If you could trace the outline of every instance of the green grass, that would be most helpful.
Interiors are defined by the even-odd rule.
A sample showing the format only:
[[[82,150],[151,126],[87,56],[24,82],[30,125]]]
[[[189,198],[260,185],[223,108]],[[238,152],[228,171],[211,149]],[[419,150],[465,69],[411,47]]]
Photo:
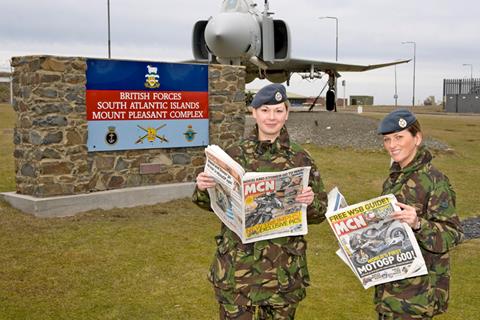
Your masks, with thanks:
[[[15,190],[15,181],[13,153],[13,128],[15,121],[15,114],[12,107],[9,104],[0,104],[0,192],[10,191]]]
[[[220,224],[213,214],[199,209],[186,199],[153,206],[90,212],[67,218],[40,219],[19,212],[0,200],[0,320],[35,319],[47,320],[68,319],[179,319],[217,319],[217,305],[206,275],[214,250],[213,236],[217,234]],[[308,256],[312,284],[298,311],[298,319],[374,319],[371,290],[364,290],[348,268],[335,255],[337,244],[327,224],[310,226],[307,237],[309,245]],[[473,194],[477,187],[480,145],[467,140],[478,140],[480,136],[480,117],[442,117],[423,115],[419,117],[427,133],[451,145],[456,152],[438,154],[435,163],[450,176],[457,192],[459,213],[463,217],[478,215],[480,211]],[[335,148],[321,149],[314,146],[307,146],[317,161],[327,188],[338,185],[351,203],[377,195],[387,171],[389,159],[384,152],[365,152]],[[474,319],[478,317],[480,294],[477,287],[480,270],[479,239],[467,241],[452,251],[452,296],[449,312],[437,319]],[[14,189],[12,130],[14,119],[13,112],[9,106],[0,105],[0,128],[2,148],[0,174],[0,191],[10,191]],[[382,115],[367,114],[377,118]]]

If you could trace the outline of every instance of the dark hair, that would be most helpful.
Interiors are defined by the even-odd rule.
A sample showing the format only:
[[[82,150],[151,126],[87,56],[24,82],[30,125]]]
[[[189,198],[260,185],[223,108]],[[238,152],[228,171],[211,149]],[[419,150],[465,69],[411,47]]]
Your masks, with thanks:
[[[420,131],[420,133],[422,132],[420,124],[417,119],[411,126],[410,126],[406,129],[413,135],[411,136],[416,136]]]

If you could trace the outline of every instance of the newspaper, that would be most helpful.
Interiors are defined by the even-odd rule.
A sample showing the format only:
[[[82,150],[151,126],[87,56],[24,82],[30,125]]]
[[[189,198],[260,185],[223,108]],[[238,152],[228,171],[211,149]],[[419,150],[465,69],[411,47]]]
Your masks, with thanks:
[[[426,265],[413,232],[408,224],[390,218],[391,212],[400,210],[396,205],[396,197],[391,194],[379,197],[353,205],[349,206],[342,195],[336,187],[329,192],[326,217],[341,247],[336,253],[350,268],[360,281],[365,289],[375,285],[416,276],[428,274]]]
[[[218,146],[210,145],[205,149],[206,157],[205,172],[209,173],[216,181],[216,187],[208,189],[212,209],[224,224],[230,229],[237,234],[243,243],[249,243],[262,240],[288,236],[303,235],[308,233],[306,213],[306,205],[295,201],[296,196],[308,185],[310,167],[300,167],[278,172],[246,172],[243,168]]]

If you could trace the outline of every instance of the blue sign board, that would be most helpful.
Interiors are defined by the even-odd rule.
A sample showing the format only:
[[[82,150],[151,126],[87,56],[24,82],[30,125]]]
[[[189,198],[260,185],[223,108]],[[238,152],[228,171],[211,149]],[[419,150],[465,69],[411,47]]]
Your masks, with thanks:
[[[189,147],[208,145],[208,65],[113,60],[87,59],[86,105],[87,109],[88,131],[87,147],[89,151],[105,151],[139,149]]]

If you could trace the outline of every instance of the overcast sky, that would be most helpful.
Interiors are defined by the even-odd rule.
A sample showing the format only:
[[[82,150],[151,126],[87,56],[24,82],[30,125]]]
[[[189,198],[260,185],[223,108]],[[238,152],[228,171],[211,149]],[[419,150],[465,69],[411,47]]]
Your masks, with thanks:
[[[443,78],[470,78],[470,67],[462,64],[473,64],[473,77],[480,77],[480,2],[473,0],[302,0],[270,0],[270,11],[274,12],[274,18],[286,21],[289,26],[292,39],[291,57],[330,61],[335,61],[335,21],[330,19],[318,20],[319,16],[336,16],[339,20],[339,62],[365,64],[383,63],[413,57],[413,45],[400,43],[404,41],[415,41],[417,49],[416,60],[416,101],[421,103],[427,96],[434,95],[437,100],[441,99]],[[47,54],[69,56],[107,57],[107,0],[0,0],[0,70],[9,70],[9,57],[34,54]],[[191,46],[191,34],[194,23],[218,13],[222,0],[111,0],[111,26],[112,58],[171,62],[192,59]],[[394,104],[395,76],[393,67],[361,73],[344,73],[341,80],[346,80],[346,95],[374,95],[376,104]],[[400,104],[409,105],[412,100],[413,62],[397,66],[397,87]],[[307,95],[316,95],[324,85],[326,78],[309,82],[294,76],[287,91]],[[246,87],[257,88],[267,82],[255,81]],[[258,7],[263,11],[263,1],[257,0]],[[343,97],[343,88],[339,86],[339,97]]]

